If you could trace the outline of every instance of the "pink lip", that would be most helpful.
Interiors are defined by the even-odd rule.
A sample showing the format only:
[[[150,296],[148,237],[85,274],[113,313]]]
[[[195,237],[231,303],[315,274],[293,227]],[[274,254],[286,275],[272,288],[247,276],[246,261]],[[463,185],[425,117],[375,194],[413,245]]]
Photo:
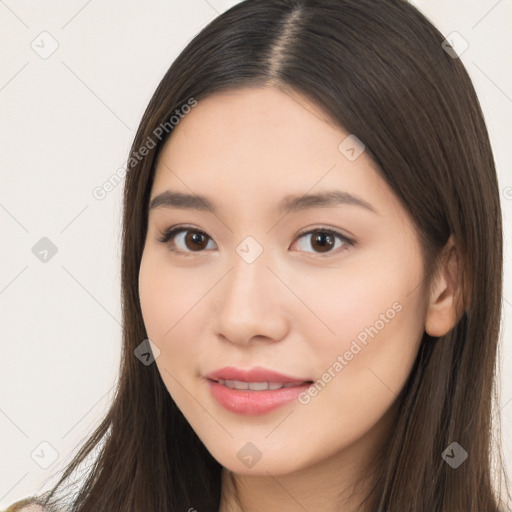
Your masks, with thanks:
[[[247,369],[243,369],[234,367],[227,367],[216,370],[204,376],[208,379],[218,381],[219,379],[228,380],[236,380],[246,382],[264,382],[287,383],[301,383],[311,379],[290,376],[269,370],[258,366]]]
[[[308,389],[311,385],[312,381],[304,382],[308,379],[295,378],[260,367],[254,367],[247,370],[231,367],[226,367],[210,373],[205,378],[212,395],[220,405],[232,412],[249,416],[254,416],[264,414],[284,405],[296,399],[298,395]],[[227,380],[236,380],[244,382],[296,383],[296,386],[272,390],[255,391],[249,390],[238,390],[229,388],[217,382],[218,379]]]

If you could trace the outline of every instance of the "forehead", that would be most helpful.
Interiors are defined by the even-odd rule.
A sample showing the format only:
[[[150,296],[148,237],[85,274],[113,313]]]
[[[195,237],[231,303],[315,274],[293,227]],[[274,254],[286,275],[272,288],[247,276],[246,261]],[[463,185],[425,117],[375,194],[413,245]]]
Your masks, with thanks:
[[[181,159],[209,156],[211,160],[222,161],[224,165],[231,162],[238,168],[251,164],[247,157],[257,158],[258,162],[281,161],[293,163],[307,156],[309,161],[316,159],[332,159],[337,156],[339,142],[349,134],[332,124],[320,109],[296,93],[282,91],[276,88],[268,87],[263,88],[252,87],[231,90],[217,93],[200,100],[190,113],[184,116],[174,130],[163,151]],[[189,153],[192,146],[195,153]]]
[[[220,197],[220,201],[238,201],[241,207],[262,198],[266,203],[277,202],[288,195],[311,193],[332,189],[343,190],[354,195],[371,197],[378,202],[393,200],[393,197],[381,197],[391,193],[378,173],[372,159],[363,152],[356,160],[350,161],[340,148],[350,134],[332,122],[322,110],[299,94],[268,87],[264,88],[244,88],[216,93],[202,100],[183,117],[164,146],[158,158],[152,196],[169,189],[195,194]]]

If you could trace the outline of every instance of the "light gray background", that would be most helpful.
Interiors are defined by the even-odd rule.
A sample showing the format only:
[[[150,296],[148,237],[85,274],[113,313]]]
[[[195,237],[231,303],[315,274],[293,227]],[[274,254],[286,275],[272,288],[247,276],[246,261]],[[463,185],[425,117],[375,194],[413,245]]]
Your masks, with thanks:
[[[0,43],[3,51],[0,78],[1,139],[2,143],[0,203],[0,309],[2,334],[0,364],[0,508],[38,491],[50,475],[57,475],[75,448],[104,415],[115,384],[121,345],[120,312],[120,225],[122,184],[100,201],[91,194],[125,163],[138,122],[160,79],[184,46],[205,24],[238,1],[204,0],[141,1],[97,0],[56,1],[0,0]],[[512,174],[510,170],[510,136],[512,127],[511,0],[419,0],[414,3],[446,36],[456,30],[470,45],[461,57],[476,86],[489,128],[498,169],[506,230],[506,254],[501,407],[503,416],[504,451],[512,468],[512,378],[504,372],[511,367],[512,347],[510,340],[512,305],[510,250],[510,219],[512,215]],[[31,250],[42,237],[48,237],[59,251],[44,264]],[[50,51],[53,39],[59,46],[47,59],[39,56]]]

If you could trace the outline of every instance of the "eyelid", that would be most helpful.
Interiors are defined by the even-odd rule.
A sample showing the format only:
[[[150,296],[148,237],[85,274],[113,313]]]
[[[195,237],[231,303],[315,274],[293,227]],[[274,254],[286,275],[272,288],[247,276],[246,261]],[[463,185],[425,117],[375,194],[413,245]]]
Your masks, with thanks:
[[[294,242],[306,235],[318,232],[328,233],[335,237],[339,238],[344,244],[344,247],[335,251],[326,252],[324,256],[322,253],[303,251],[309,254],[314,254],[324,258],[343,252],[356,244],[355,240],[345,235],[336,229],[324,226],[317,226],[319,227],[307,228],[299,233],[294,237]],[[157,237],[157,241],[165,245],[169,245],[169,240],[179,233],[189,231],[201,234],[213,241],[213,238],[209,236],[206,232],[193,226],[179,224],[168,228],[161,232],[161,236]],[[194,254],[208,252],[204,250],[200,251],[185,251],[173,249],[169,249],[173,252],[185,256],[193,256]]]

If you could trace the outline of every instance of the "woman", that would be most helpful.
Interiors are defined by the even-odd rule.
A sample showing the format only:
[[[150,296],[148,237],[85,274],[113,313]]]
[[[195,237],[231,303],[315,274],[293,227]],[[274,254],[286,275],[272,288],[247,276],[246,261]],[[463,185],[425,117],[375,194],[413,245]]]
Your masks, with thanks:
[[[149,103],[132,146],[124,196],[122,287],[124,345],[119,386],[108,414],[71,463],[54,489],[39,500],[46,510],[102,511],[240,511],[301,510],[381,512],[494,512],[504,509],[491,477],[491,409],[502,291],[502,224],[496,173],[488,135],[475,91],[461,61],[443,47],[444,36],[404,0],[246,0],[218,17],[200,32],[173,63]],[[95,448],[100,450],[82,480],[79,492],[66,496],[67,482]]]

